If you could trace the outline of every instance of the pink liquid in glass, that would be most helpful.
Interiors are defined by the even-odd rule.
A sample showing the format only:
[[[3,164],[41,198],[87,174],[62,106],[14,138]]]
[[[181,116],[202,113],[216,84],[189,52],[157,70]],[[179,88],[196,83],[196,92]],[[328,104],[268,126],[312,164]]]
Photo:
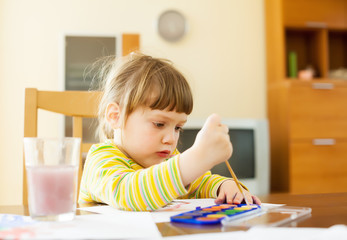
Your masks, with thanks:
[[[27,172],[29,195],[29,209],[32,216],[46,216],[48,215],[53,216],[68,213],[72,213],[74,214],[76,207],[77,167],[71,166],[27,166]]]

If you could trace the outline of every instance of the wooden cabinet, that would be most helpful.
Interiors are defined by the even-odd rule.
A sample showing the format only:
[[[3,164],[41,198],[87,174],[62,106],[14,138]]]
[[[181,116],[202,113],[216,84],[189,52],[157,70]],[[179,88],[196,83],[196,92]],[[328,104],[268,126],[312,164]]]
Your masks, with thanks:
[[[289,190],[294,193],[339,192],[347,190],[347,82],[339,81],[326,81],[323,80],[314,82],[293,82],[289,90],[288,116],[289,122],[288,130],[289,148]]]
[[[317,138],[347,138],[347,81],[322,81],[313,81],[309,82],[297,81],[292,82],[289,94],[290,98],[289,107],[289,138],[294,140],[298,139]],[[347,154],[346,156],[346,163],[347,161]]]
[[[343,0],[265,0],[267,58],[268,114],[270,126],[271,156],[271,188],[272,192],[311,193],[336,192],[347,191],[347,77],[337,77],[331,73],[339,68],[347,69],[347,26],[346,22],[347,10],[347,1]],[[310,67],[316,73],[312,79],[301,79],[292,76],[289,56],[293,51],[296,56],[296,70],[302,70]],[[317,24],[306,24],[312,22]]]
[[[306,27],[321,27],[338,28],[342,28],[346,27],[345,16],[346,0],[283,0],[283,17],[285,26]]]
[[[333,142],[320,145],[320,144],[313,145],[310,140],[294,141],[290,143],[290,149],[291,159],[289,169],[290,167],[290,191],[294,193],[304,194],[305,193],[316,193],[339,192],[346,191],[347,181],[347,163],[346,159],[347,139],[339,140],[341,139],[337,139]]]

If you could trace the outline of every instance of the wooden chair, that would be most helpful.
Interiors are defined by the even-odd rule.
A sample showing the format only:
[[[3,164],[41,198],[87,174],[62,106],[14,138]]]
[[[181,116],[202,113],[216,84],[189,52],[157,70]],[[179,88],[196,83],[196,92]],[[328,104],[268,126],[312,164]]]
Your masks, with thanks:
[[[101,96],[101,92],[73,91],[40,91],[34,88],[25,88],[25,109],[24,132],[24,137],[37,137],[37,117],[38,109],[41,109],[60,114],[72,117],[73,124],[72,129],[72,136],[82,138],[82,118],[93,118],[97,117],[98,106]],[[78,191],[80,183],[83,169],[82,154],[87,152],[93,143],[85,143],[81,142],[81,152],[78,177]],[[25,165],[23,160],[23,204],[26,205],[28,201],[27,184]]]

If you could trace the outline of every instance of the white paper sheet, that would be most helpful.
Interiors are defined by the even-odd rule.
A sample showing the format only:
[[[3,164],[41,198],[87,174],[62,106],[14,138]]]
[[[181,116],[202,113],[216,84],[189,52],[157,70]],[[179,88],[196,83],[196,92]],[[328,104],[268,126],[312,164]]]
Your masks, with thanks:
[[[179,214],[183,212],[191,211],[196,209],[196,207],[202,207],[202,208],[210,206],[215,205],[214,199],[210,198],[206,199],[181,199],[175,200],[166,206],[150,213],[155,223],[164,222],[170,222],[170,217]],[[80,208],[80,210],[88,211],[96,213],[105,214],[120,214],[125,211],[118,210],[106,205],[102,206],[98,206],[92,207]],[[276,204],[262,203],[262,208],[268,209],[281,206],[285,204]]]
[[[183,200],[175,200],[166,206],[150,213],[155,223],[162,222],[169,222],[171,216],[187,211],[191,211],[198,207],[205,207],[210,206],[215,204],[213,199],[185,199]],[[102,214],[112,215],[116,215],[123,214],[125,211],[118,210],[107,205],[97,206],[91,207],[79,208],[80,210],[92,212]],[[128,213],[133,213],[131,212],[125,212]]]
[[[29,217],[14,215],[17,222],[26,222],[22,226],[14,222],[7,224],[8,228],[0,228],[0,239],[126,239],[160,239],[161,236],[149,213],[123,213],[116,216],[114,215],[93,214],[76,216],[74,220],[66,222],[38,222],[26,219]],[[22,220],[18,219],[22,217]]]

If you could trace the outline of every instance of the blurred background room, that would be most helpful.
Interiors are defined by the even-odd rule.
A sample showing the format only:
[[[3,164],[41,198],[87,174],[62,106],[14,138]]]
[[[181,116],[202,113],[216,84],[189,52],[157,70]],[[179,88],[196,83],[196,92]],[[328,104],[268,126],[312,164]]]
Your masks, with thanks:
[[[331,80],[337,73],[333,71],[347,66],[347,1],[341,0],[241,0],[174,0],[0,0],[0,104],[1,108],[0,129],[1,134],[0,153],[0,205],[16,205],[22,202],[24,100],[24,90],[29,87],[45,90],[59,91],[66,90],[88,90],[90,79],[85,73],[85,68],[99,57],[114,54],[118,56],[124,55],[135,46],[143,53],[171,60],[178,69],[187,77],[194,94],[194,109],[189,118],[202,120],[215,111],[226,119],[262,119],[269,123],[271,171],[267,172],[271,192],[282,192],[305,193],[330,191],[312,185],[308,179],[316,180],[325,176],[331,176],[329,184],[336,185],[331,191],[347,191],[347,169],[347,152],[347,114],[347,85],[339,75],[337,80]],[[38,136],[53,137],[65,135],[69,121],[40,110]],[[334,165],[328,168],[328,174],[316,166],[326,161]],[[158,22],[165,11],[169,11],[168,22]],[[158,24],[164,24],[164,31],[158,31]],[[324,123],[329,124],[328,131],[319,132],[325,127]],[[306,19],[299,11],[311,14]],[[336,111],[332,112],[329,106],[335,106]],[[325,148],[312,149],[311,145]],[[329,129],[337,124],[338,129]],[[184,31],[178,32],[183,25]],[[319,92],[310,92],[312,88]],[[298,112],[292,112],[298,107]],[[336,176],[342,180],[337,181]]]
[[[87,0],[30,0],[0,0],[0,37],[0,66],[1,112],[0,125],[2,138],[0,146],[0,189],[1,195],[0,204],[6,205],[19,204],[22,200],[22,175],[23,157],[22,146],[24,115],[24,88],[33,87],[43,90],[64,90],[65,72],[64,60],[66,36],[120,36],[125,33],[140,35],[140,50],[147,54],[170,59],[185,74],[191,85],[195,100],[195,107],[191,117],[204,118],[214,111],[225,117],[266,118],[264,16],[264,2],[257,0],[235,1],[225,0],[211,1],[205,0],[179,1],[163,0]],[[178,41],[172,42],[163,39],[158,33],[156,25],[160,14],[169,9],[177,10],[185,17],[187,24],[186,34]],[[60,136],[61,128],[51,126],[59,126],[59,120],[47,112],[39,112],[39,123],[38,136]]]

